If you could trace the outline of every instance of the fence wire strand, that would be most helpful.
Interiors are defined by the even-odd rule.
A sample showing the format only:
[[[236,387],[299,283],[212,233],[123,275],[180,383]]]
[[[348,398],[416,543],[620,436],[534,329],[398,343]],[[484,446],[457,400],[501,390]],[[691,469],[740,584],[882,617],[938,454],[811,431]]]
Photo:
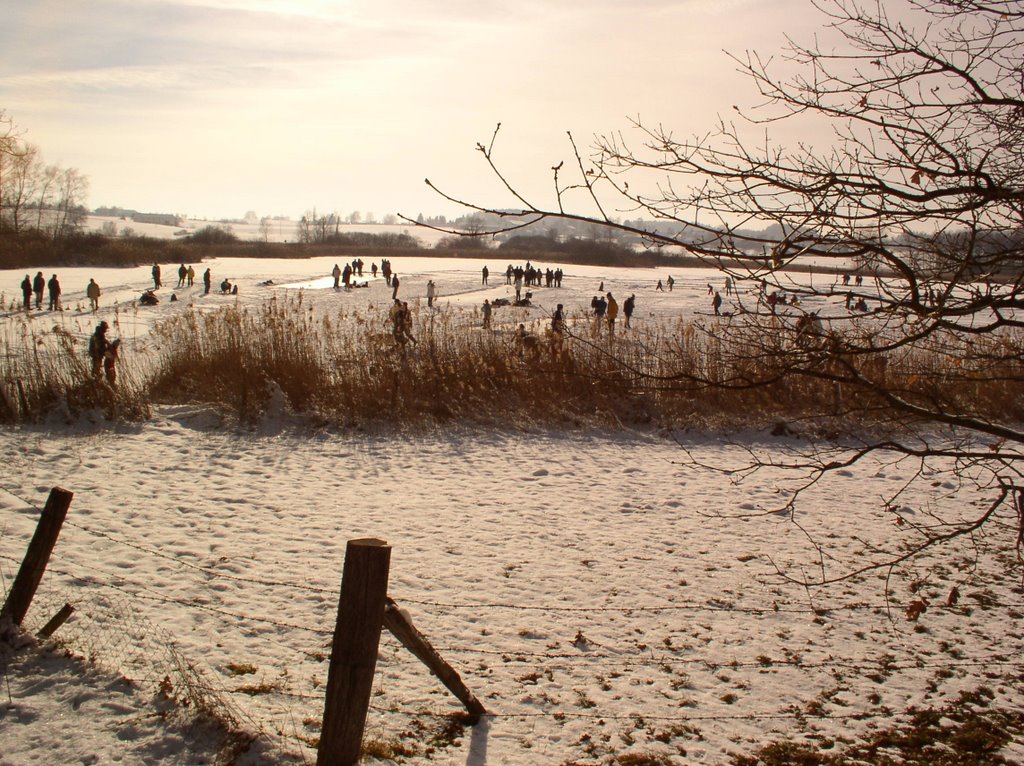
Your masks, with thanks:
[[[66,579],[65,590],[51,589],[39,595],[24,627],[34,631],[66,601],[76,608],[75,616],[60,629],[59,642],[77,655],[153,690],[170,691],[196,710],[213,712],[232,727],[246,726],[259,735],[267,736],[267,723],[259,723],[232,699],[248,691],[219,686],[178,648],[169,634],[141,614],[134,604],[141,600],[209,613],[226,626],[318,661],[325,659],[319,649],[307,651],[274,639],[254,626],[264,625],[323,638],[333,635],[334,630],[267,617],[240,613],[202,602],[202,594],[190,599],[169,597],[92,563],[63,561],[46,569]],[[1001,653],[961,660],[944,659],[897,662],[890,656],[806,660],[792,657],[726,660],[720,657],[678,656],[679,647],[622,651],[586,642],[574,651],[531,652],[519,647],[493,649],[452,644],[438,648],[442,654],[468,661],[471,657],[498,658],[503,666],[542,667],[545,673],[575,673],[582,667],[610,665],[617,669],[686,667],[697,666],[711,670],[744,668],[810,670],[841,670],[863,674],[928,669],[944,671],[989,667],[1024,669],[1024,663]],[[555,614],[629,614],[687,612],[741,613],[746,615],[799,614],[827,615],[834,612],[882,611],[887,607],[861,603],[828,605],[823,607],[777,605],[770,608],[745,607],[726,603],[692,603],[619,607],[528,604],[501,601],[466,603],[399,597],[399,603],[417,605],[431,611],[502,610]],[[683,724],[712,721],[800,720],[804,719],[863,720],[893,717],[890,711],[878,710],[844,713],[815,713],[801,709],[768,712],[655,715],[573,712],[562,709],[531,712],[491,710],[485,716],[490,720],[543,718],[603,721],[638,720]],[[208,578],[198,585],[207,593],[209,584],[218,580],[334,596],[338,590],[301,583],[231,574],[183,560],[180,556],[75,522],[65,521],[71,527],[108,545],[164,560]],[[387,707],[371,705],[370,709],[381,716],[450,718],[458,712],[422,709],[405,709],[400,703]],[[378,656],[379,673],[419,664],[417,660],[382,645]],[[324,696],[281,688],[272,690],[277,696],[323,706]],[[0,489],[39,514],[42,509],[2,484]],[[286,735],[284,725],[279,721],[270,724],[282,737],[308,743],[305,738]],[[21,564],[17,558],[0,554],[0,561]],[[511,681],[526,687],[525,677]],[[7,535],[6,520],[0,538]],[[98,553],[91,561],[103,561]]]

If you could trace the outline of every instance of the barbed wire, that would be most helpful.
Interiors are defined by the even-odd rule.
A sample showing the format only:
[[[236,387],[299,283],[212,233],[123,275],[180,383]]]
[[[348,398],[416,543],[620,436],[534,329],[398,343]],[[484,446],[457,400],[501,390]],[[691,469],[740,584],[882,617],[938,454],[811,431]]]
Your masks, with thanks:
[[[617,668],[699,666],[712,670],[745,668],[806,670],[839,668],[862,673],[940,669],[954,671],[981,667],[1024,668],[1024,663],[998,654],[959,660],[909,661],[897,662],[890,655],[855,659],[830,658],[807,661],[787,653],[783,658],[732,659],[672,656],[673,652],[688,651],[685,647],[637,647],[632,651],[611,651],[597,643],[587,642],[576,652],[530,652],[520,647],[489,649],[451,645],[438,648],[445,655],[460,657],[485,656],[500,657],[503,665],[541,665],[545,672],[576,673],[580,667],[614,664]],[[725,602],[627,606],[593,606],[522,604],[504,601],[462,603],[402,597],[399,602],[439,610],[510,610],[556,614],[652,614],[683,611],[768,615],[780,613],[825,615],[839,611],[885,610],[881,607],[863,603],[809,606],[746,607]],[[300,631],[323,637],[333,636],[333,630],[232,611],[195,599],[179,598],[157,593],[89,563],[73,562],[46,566],[48,570],[80,586],[110,590],[124,598],[145,600],[208,613],[225,623],[245,631],[244,624],[262,624],[288,631]],[[818,714],[797,709],[780,712],[655,716],[640,714],[571,713],[561,709],[535,712],[488,712],[486,719],[522,719],[537,718],[597,720],[636,720],[684,723],[703,721],[833,719],[863,720],[892,717],[892,712],[867,712],[843,714]],[[230,574],[187,561],[177,555],[68,520],[66,524],[92,537],[204,574],[212,580],[225,580],[267,587],[276,587],[334,596],[339,591],[300,583]],[[181,657],[182,666],[176,671],[191,694],[249,695],[243,687],[234,690],[203,685],[202,679],[189,681],[188,671],[193,667]],[[136,666],[118,643],[80,641],[88,655],[112,653],[115,664]],[[386,708],[370,705],[371,711],[408,717],[450,717],[461,713]],[[399,669],[419,661],[386,655],[381,650],[378,663],[382,669]],[[324,695],[273,688],[271,694],[323,703]],[[139,632],[131,617],[133,612],[113,607],[128,636]],[[0,484],[0,489],[34,510],[38,507]],[[250,634],[295,651],[295,647],[272,639],[264,632]],[[324,653],[298,650],[303,655],[323,662]],[[100,573],[105,580],[75,572],[74,567]],[[90,609],[104,609],[103,600],[92,599]],[[161,668],[178,661],[173,658],[159,660]],[[0,559],[20,564],[18,559],[0,553]],[[530,685],[525,678],[513,678],[512,683]],[[256,730],[262,734],[267,730],[254,722]],[[990,609],[992,604],[978,604],[979,609]],[[587,646],[601,649],[593,653]]]
[[[878,670],[897,671],[926,668],[960,668],[994,666],[1017,668],[1024,668],[1024,661],[1012,661],[998,654],[989,657],[964,661],[944,660],[933,662],[916,661],[900,664],[889,657],[867,658],[857,661],[833,659],[808,662],[801,659],[783,658],[767,658],[750,661],[711,659],[698,657],[684,658],[655,654],[650,648],[632,653],[603,654],[531,652],[518,648],[491,649],[445,646],[437,650],[450,655],[478,655],[502,657],[504,664],[533,664],[552,660],[571,659],[574,666],[602,664],[608,661],[629,665],[700,665],[712,669],[758,667],[762,668],[783,667],[802,669],[844,668],[849,670],[870,671]],[[241,614],[210,605],[136,590],[109,582],[103,582],[75,574],[57,566],[50,570],[84,585],[111,589],[132,597],[159,603],[172,604],[188,609],[197,609],[237,622],[252,622],[325,636],[333,636],[333,631],[259,616]],[[18,563],[13,557],[0,555],[0,559]]]
[[[889,611],[892,605],[859,603],[788,607],[776,603],[769,607],[752,607],[721,603],[696,603],[618,606],[588,606],[521,604],[510,602],[450,602],[402,597],[401,604],[413,604],[440,609],[504,609],[528,612],[587,613],[609,613],[632,614],[675,612],[682,611],[762,615],[781,614],[811,614],[825,616],[832,612]],[[180,557],[134,543],[66,519],[65,523],[86,533],[152,556],[167,560],[214,578],[264,586],[289,588],[319,594],[337,596],[340,590],[286,581],[248,577],[230,574],[184,560]],[[40,512],[37,506],[4,486],[0,486],[1,490]],[[930,605],[931,609],[963,610],[964,606],[940,604]],[[1009,608],[1022,608],[1024,604],[1003,603],[999,605]]]
[[[74,596],[58,590],[39,597],[35,614],[46,615],[59,604],[74,602],[76,618],[63,626],[60,635],[52,638],[57,644],[88,662],[118,673],[152,692],[158,692],[220,722],[227,732],[241,730],[243,721],[251,734],[270,740],[267,729],[228,698],[229,691],[217,684],[179,649],[170,635],[138,612],[127,598],[102,594],[89,598],[76,589]],[[40,621],[28,616],[27,624]]]
[[[892,712],[869,712],[842,714],[816,713],[799,711],[772,713],[677,715],[669,716],[650,715],[639,713],[630,714],[610,713],[606,714],[557,711],[517,712],[486,712],[481,717],[495,720],[506,719],[550,718],[557,719],[568,718],[601,721],[613,720],[667,722],[750,720],[820,719],[839,720],[847,719],[862,720],[877,718],[893,718]],[[367,708],[379,713],[409,717],[425,717],[448,718],[465,715],[465,710],[438,711],[434,710],[403,710],[369,704]],[[285,691],[278,691],[281,696],[298,699],[323,702],[324,696]]]
[[[103,538],[143,553],[174,562],[179,565],[202,573],[214,578],[222,579],[271,587],[286,587],[311,592],[337,596],[340,589],[331,589],[291,582],[270,580],[261,578],[249,578],[222,572],[183,560],[182,558],[117,538],[107,533],[91,529],[66,519],[65,524],[74,527],[94,536]]]
[[[114,589],[137,598],[202,610],[238,621],[258,622],[275,626],[325,635],[333,635],[333,630],[320,629],[263,617],[236,613],[196,601],[187,601],[157,594],[149,594],[123,587],[110,582],[103,582],[71,572],[59,565],[55,566],[51,564],[46,570],[65,576],[82,585]],[[0,558],[15,563],[21,563],[15,558],[0,553]],[[79,565],[88,568],[108,574],[105,571],[88,565]]]
[[[834,659],[806,662],[801,659],[783,658],[768,658],[749,661],[710,659],[700,657],[684,658],[654,655],[647,651],[630,654],[602,654],[598,655],[578,654],[555,654],[522,652],[515,649],[505,650],[492,650],[446,646],[438,647],[438,651],[449,654],[475,655],[479,654],[503,657],[503,664],[528,662],[532,660],[573,659],[573,665],[598,664],[594,661],[609,660],[637,665],[636,660],[645,660],[642,664],[659,665],[701,665],[713,669],[792,667],[801,669],[830,668],[834,667],[855,670],[907,670],[923,668],[942,668],[998,666],[1024,668],[1024,660],[1008,660],[1005,655],[996,654],[988,658],[965,661],[943,660],[932,662],[917,661],[900,664],[887,657],[865,658],[858,660],[840,660]]]

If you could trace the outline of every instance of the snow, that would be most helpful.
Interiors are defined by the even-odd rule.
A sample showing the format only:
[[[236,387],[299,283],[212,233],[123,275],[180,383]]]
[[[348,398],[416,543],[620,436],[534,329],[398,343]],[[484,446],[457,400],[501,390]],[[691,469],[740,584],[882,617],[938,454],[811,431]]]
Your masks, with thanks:
[[[912,706],[936,705],[983,685],[994,690],[999,705],[1020,710],[1021,594],[1010,567],[1011,530],[999,526],[885,578],[885,571],[810,590],[779,577],[848,571],[919,537],[886,507],[917,467],[872,457],[806,493],[793,515],[784,509],[799,480],[783,472],[738,473],[753,449],[768,454],[810,447],[800,436],[656,434],[634,431],[522,431],[490,431],[455,427],[428,434],[365,434],[312,428],[281,410],[256,429],[240,430],[202,406],[162,406],[146,423],[114,426],[83,421],[0,429],[6,471],[0,483],[0,576],[8,589],[52,485],[75,492],[72,508],[26,626],[32,633],[67,600],[78,610],[51,642],[30,642],[5,657],[7,700],[0,700],[0,763],[211,763],[225,743],[187,711],[204,704],[257,737],[238,763],[313,762],[346,540],[376,536],[392,546],[389,593],[493,715],[427,756],[421,749],[460,705],[399,642],[384,633],[365,739],[417,746],[421,751],[404,762],[470,765],[600,763],[626,753],[658,752],[674,763],[721,764],[778,736],[841,738],[886,726]],[[101,316],[139,354],[155,322],[174,314],[301,293],[316,311],[386,305],[392,293],[379,278],[366,289],[335,292],[325,274],[346,256],[300,260],[230,259],[197,264],[197,287],[176,289],[175,265],[165,264],[161,304],[148,309],[132,303],[150,282],[149,265],[131,269],[57,268],[65,290],[65,312],[13,310],[24,271],[0,271],[5,310],[0,329],[9,337],[58,325],[83,340]],[[653,290],[666,271],[567,266],[563,290],[534,288],[536,307],[496,311],[498,328],[548,317],[556,302],[583,311],[601,282],[620,299],[637,293],[636,325],[710,313],[706,284],[723,281],[713,270],[681,270],[672,293]],[[482,300],[510,295],[496,260],[395,258],[403,298],[423,303],[428,278],[470,325]],[[937,478],[898,498],[903,516],[951,519],[979,512],[978,499]],[[239,296],[202,295],[200,276],[204,268],[239,285]],[[91,276],[104,288],[99,316],[85,310],[84,288]],[[902,610],[923,594],[930,606],[916,623]],[[805,307],[837,312],[842,296]],[[963,593],[959,605],[944,606],[953,585]],[[1024,759],[1024,743],[1016,742],[1003,754]],[[491,270],[490,286],[479,285],[484,262]]]
[[[183,219],[180,226],[134,221],[127,217],[88,215],[83,223],[83,229],[87,231],[112,231],[117,235],[124,235],[129,229],[135,236],[145,236],[160,239],[173,239],[194,233],[207,227],[224,228],[243,241],[294,242],[298,240],[297,228],[298,222],[286,219],[271,219],[265,227],[258,223],[233,222],[227,223],[202,219]],[[396,224],[342,224],[338,227],[341,233],[406,234],[417,239],[426,246],[430,247],[447,235],[443,232],[406,223]]]

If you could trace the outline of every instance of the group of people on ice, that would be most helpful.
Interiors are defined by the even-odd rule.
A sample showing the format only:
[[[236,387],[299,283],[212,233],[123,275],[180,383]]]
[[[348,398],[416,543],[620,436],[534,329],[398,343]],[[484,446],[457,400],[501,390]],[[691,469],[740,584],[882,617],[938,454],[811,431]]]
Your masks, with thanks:
[[[196,272],[191,264],[187,266],[183,262],[177,270],[178,277],[177,288],[193,286]],[[155,291],[162,287],[161,267],[158,263],[154,262],[151,269],[153,289],[145,291],[155,297]],[[209,293],[212,286],[212,270],[207,267],[202,276],[204,295]],[[223,292],[231,292],[230,287],[225,291],[222,283],[221,287]],[[142,301],[145,303],[150,301]]]
[[[606,323],[610,333],[614,332],[615,326],[619,311],[619,304],[610,291],[603,295],[597,295],[592,298],[591,307],[595,322],[595,330],[600,331],[601,324]],[[635,293],[624,301],[623,308],[624,324],[625,328],[629,328],[631,319],[635,309],[636,298]],[[603,281],[599,287],[603,288]]]
[[[513,285],[517,282],[526,286],[561,287],[563,273],[561,267],[553,270],[549,267],[543,270],[536,268],[529,261],[523,266],[513,266],[510,262],[505,271],[506,285]],[[483,270],[483,284],[487,284],[487,266]]]
[[[364,261],[360,258],[356,258],[350,263],[346,263],[343,269],[335,262],[332,272],[334,289],[337,290],[342,287],[347,290],[359,285],[353,282],[353,278],[363,278]],[[376,278],[377,267],[375,263],[371,265],[372,275]]]
[[[31,310],[34,297],[36,310],[42,310],[44,292],[48,293],[48,311],[63,311],[61,298],[63,291],[57,275],[53,274],[47,281],[40,270],[33,279],[27,273],[21,284],[23,296],[23,307],[25,311]],[[101,288],[91,277],[85,290],[86,296],[90,303],[90,309],[94,312],[98,310],[101,293]]]
[[[33,279],[27,273],[21,284],[23,295],[23,307],[25,311],[31,310],[33,296],[35,300],[35,306],[36,310],[42,310],[44,291],[48,291],[48,310],[55,311],[62,310],[61,303],[62,287],[55,273],[48,281],[44,277],[40,270]]]

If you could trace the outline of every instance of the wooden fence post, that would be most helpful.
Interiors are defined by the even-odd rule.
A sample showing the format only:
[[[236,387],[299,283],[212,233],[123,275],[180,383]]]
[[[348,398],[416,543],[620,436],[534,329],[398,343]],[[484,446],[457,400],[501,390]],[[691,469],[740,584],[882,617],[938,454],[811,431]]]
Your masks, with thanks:
[[[394,601],[388,598],[384,616],[384,626],[442,682],[463,704],[469,714],[470,723],[475,725],[486,711],[484,707],[464,683],[456,670],[443,659],[426,638],[402,612]]]
[[[317,757],[317,766],[354,766],[358,761],[373,681],[387,593],[391,548],[385,541],[367,538],[349,541],[346,548],[338,610],[328,674],[325,705]]]
[[[73,493],[55,486],[51,491],[24,559],[3,608],[0,612],[0,623],[9,618],[14,625],[20,626],[30,606],[54,548],[73,497]]]
[[[75,611],[74,607],[70,604],[66,603],[47,623],[44,627],[37,631],[36,636],[42,639],[49,638],[56,630],[60,628]]]

